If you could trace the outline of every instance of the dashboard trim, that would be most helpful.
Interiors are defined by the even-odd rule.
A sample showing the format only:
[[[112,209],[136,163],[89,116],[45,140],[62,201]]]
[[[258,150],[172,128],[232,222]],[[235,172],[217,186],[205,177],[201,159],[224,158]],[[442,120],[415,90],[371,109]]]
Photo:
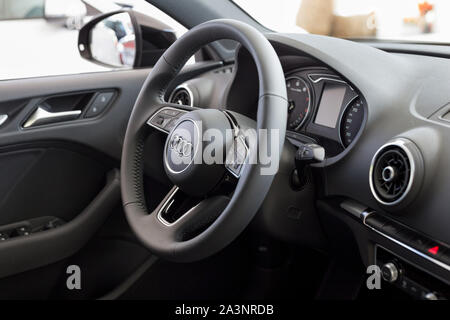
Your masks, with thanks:
[[[318,74],[310,73],[312,74],[308,74],[308,77],[311,82],[316,83],[327,80],[328,81],[332,81],[349,85],[349,87],[353,89],[346,81],[342,80],[339,76],[335,76],[330,74]],[[317,76],[321,77],[317,79],[316,80],[312,79],[312,76]]]

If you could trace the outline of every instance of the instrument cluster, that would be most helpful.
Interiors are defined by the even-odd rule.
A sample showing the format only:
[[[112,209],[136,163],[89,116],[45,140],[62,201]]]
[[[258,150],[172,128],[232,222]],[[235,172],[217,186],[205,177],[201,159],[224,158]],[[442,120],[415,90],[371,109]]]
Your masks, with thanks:
[[[301,69],[286,74],[286,84],[288,99],[288,121],[287,126],[288,136],[295,136],[298,141],[304,136],[306,142],[311,142],[311,139],[325,147],[328,157],[337,155],[352,144],[358,137],[367,115],[366,104],[364,98],[349,84],[337,75],[326,69]]]

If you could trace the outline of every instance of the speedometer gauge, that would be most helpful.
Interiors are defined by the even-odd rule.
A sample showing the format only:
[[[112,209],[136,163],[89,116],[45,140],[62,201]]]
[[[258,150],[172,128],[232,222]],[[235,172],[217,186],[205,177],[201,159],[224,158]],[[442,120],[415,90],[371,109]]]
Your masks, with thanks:
[[[364,118],[364,107],[363,102],[358,96],[347,106],[344,112],[341,120],[340,129],[340,136],[341,142],[344,147],[348,147],[355,138],[359,131],[363,122]]]
[[[305,122],[310,111],[311,107],[311,92],[309,87],[305,80],[299,77],[291,77],[286,80],[287,94],[289,103],[288,108],[288,129],[297,129],[301,127]]]

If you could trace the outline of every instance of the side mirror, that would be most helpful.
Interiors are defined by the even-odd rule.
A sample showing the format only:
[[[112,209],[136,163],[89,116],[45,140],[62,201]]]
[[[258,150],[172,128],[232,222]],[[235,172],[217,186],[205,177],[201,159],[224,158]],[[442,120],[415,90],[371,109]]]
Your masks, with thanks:
[[[44,17],[47,21],[55,23],[59,23],[70,29],[80,29],[83,24],[83,20],[86,15],[87,11],[86,5],[80,0],[68,0],[64,1],[58,0],[45,0],[44,9]]]
[[[120,10],[95,17],[90,21],[79,31],[78,48],[81,56],[90,61],[98,64],[120,68],[132,68],[153,66],[164,52],[176,39],[175,32],[171,30],[168,26],[154,19],[130,10]]]

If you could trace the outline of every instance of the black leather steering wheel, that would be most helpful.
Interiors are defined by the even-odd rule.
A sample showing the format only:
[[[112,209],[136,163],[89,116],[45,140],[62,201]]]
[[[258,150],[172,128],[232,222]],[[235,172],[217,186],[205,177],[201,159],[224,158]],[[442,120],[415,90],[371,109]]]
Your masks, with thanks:
[[[243,165],[234,190],[230,196],[217,194],[209,195],[210,190],[222,180],[226,171],[224,164],[196,164],[192,162],[180,168],[166,159],[174,150],[170,147],[181,138],[178,134],[181,129],[190,130],[199,140],[201,135],[192,123],[202,120],[203,126],[220,130],[233,129],[233,120],[237,128],[241,126],[253,126],[258,129],[267,129],[268,141],[274,138],[278,144],[280,154],[284,142],[287,117],[287,96],[283,71],[278,56],[269,41],[256,29],[244,23],[235,20],[221,19],[207,22],[199,25],[189,31],[174,43],[159,60],[145,81],[134,107],[129,121],[124,141],[121,163],[121,185],[123,206],[130,226],[137,236],[152,252],[168,260],[186,262],[202,259],[222,249],[237,237],[251,221],[268,193],[274,174],[262,175],[261,170],[264,165],[254,161],[248,161]],[[243,116],[224,112],[216,109],[194,109],[164,102],[164,95],[169,85],[189,58],[204,45],[220,39],[230,39],[238,42],[249,51],[256,64],[259,78],[259,93],[257,117],[256,123]],[[150,119],[167,106],[184,111],[168,135],[163,157],[166,171],[170,179],[176,186],[153,212],[148,212],[144,196],[143,177],[143,156],[144,142],[153,128],[147,124]],[[175,220],[169,223],[160,217],[160,212],[179,188],[189,195],[201,199],[197,204]],[[257,152],[251,148],[247,155],[249,159],[257,160]],[[198,141],[189,141],[188,144],[196,150]],[[273,160],[278,167],[279,157]],[[230,141],[225,141],[225,147],[228,148]]]

